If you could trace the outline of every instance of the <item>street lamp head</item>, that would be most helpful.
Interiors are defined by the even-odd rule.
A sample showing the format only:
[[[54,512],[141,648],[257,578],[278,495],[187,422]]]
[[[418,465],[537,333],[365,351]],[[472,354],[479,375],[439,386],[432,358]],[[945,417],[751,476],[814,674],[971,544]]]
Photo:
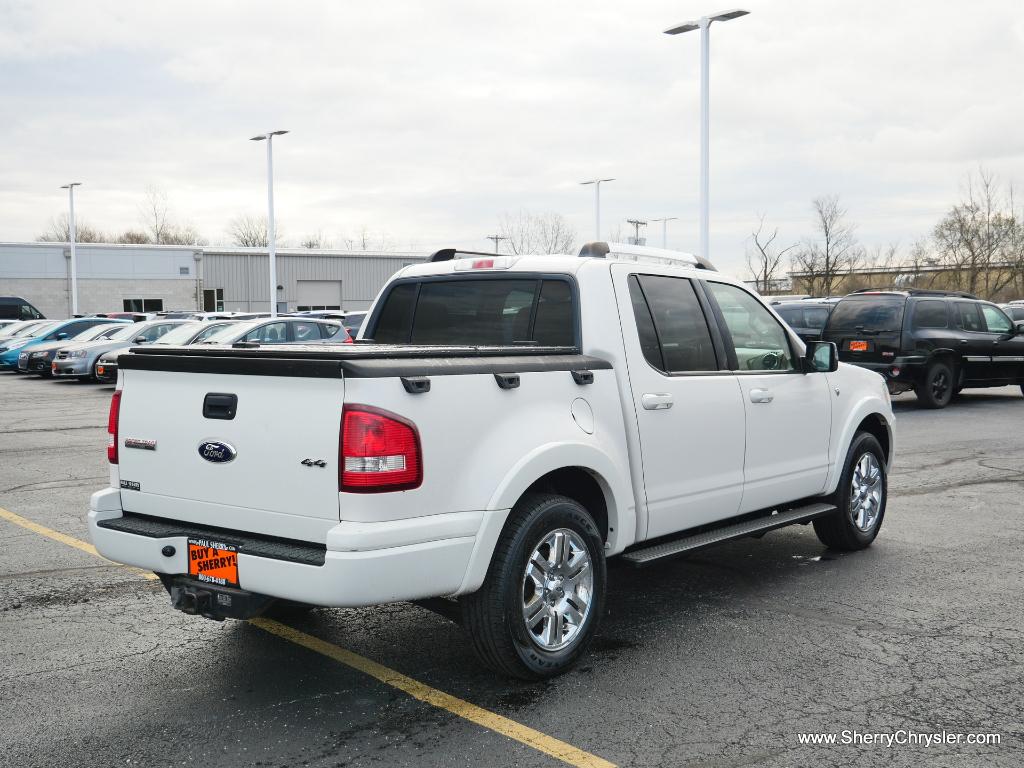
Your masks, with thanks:
[[[749,14],[749,11],[742,9],[735,9],[723,12],[710,17],[709,18],[710,21],[726,21],[741,17]]]
[[[604,178],[602,179],[594,179],[582,182],[580,182],[581,185],[600,184],[600,183],[614,181],[616,178]]]
[[[674,35],[696,30],[700,28],[699,22],[690,21],[678,26],[668,29],[664,31],[665,34]]]
[[[690,21],[672,28],[665,30],[665,34],[675,35],[700,29],[702,25],[717,21],[726,21],[741,17],[749,14],[749,11],[741,9],[734,9],[716,14],[702,17],[698,20],[694,21]]]
[[[83,184],[80,182],[74,182],[67,184],[60,187],[62,189],[70,189],[76,186],[79,186]]]
[[[252,141],[261,141],[269,139],[270,137],[277,136],[289,133],[289,130],[278,130],[255,136],[250,139]]]

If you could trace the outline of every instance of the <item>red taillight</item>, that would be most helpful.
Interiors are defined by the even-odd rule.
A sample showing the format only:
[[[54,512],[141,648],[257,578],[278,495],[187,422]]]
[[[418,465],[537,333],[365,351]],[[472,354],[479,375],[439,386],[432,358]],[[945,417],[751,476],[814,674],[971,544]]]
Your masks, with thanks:
[[[480,259],[473,261],[472,266],[473,269],[490,269],[494,268],[494,259]]]
[[[345,338],[342,343],[350,343],[348,344],[354,343],[354,341],[351,334],[348,330],[349,329],[345,329]]]
[[[110,405],[108,420],[108,439],[107,454],[109,463],[114,464],[118,464],[118,435],[119,413],[122,391],[117,389],[113,394]]]
[[[418,431],[413,423],[392,413],[369,406],[347,405],[343,408],[339,450],[340,458],[339,491],[364,493],[406,490],[418,487],[422,481],[422,461]]]

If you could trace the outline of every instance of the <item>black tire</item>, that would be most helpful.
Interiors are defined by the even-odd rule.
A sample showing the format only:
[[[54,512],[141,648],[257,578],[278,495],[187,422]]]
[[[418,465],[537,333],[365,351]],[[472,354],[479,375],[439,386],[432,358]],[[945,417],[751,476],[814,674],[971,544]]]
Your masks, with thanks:
[[[950,403],[955,390],[953,369],[948,363],[941,361],[935,361],[928,366],[922,379],[915,386],[915,393],[922,406],[932,409],[939,409],[944,408]]]
[[[529,681],[556,676],[569,670],[585,652],[596,631],[604,610],[607,571],[602,537],[591,515],[575,500],[555,494],[537,494],[524,497],[513,509],[495,549],[484,583],[475,593],[460,598],[463,620],[475,652],[483,664],[498,672]],[[583,620],[565,646],[554,650],[543,648],[533,636],[522,614],[527,593],[526,570],[530,557],[546,538],[561,529],[568,529],[587,550],[592,578],[589,607],[583,614]]]
[[[848,452],[845,465],[837,489],[829,500],[838,508],[835,513],[812,521],[815,532],[821,542],[830,548],[846,551],[860,550],[870,546],[877,536],[883,522],[887,500],[887,475],[884,453],[877,439],[869,433],[860,432],[855,435]],[[853,492],[854,475],[858,464],[866,454],[872,454],[880,474],[880,502],[877,507],[877,513],[871,524],[863,528],[856,524]]]

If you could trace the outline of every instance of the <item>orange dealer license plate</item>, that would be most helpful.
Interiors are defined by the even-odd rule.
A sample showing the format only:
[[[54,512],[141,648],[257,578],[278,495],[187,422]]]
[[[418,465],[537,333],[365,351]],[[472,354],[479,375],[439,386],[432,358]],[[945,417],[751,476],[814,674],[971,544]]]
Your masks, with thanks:
[[[854,340],[849,342],[849,350],[852,351],[864,352],[868,351],[868,342],[860,340]]]
[[[225,586],[238,586],[237,546],[207,539],[188,537],[188,573],[200,581]]]

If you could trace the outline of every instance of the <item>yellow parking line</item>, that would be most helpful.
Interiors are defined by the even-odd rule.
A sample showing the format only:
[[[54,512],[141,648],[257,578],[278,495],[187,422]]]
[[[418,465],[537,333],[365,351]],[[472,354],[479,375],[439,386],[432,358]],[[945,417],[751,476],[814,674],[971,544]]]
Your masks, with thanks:
[[[615,764],[536,730],[420,682],[360,655],[274,620],[266,618],[254,618],[249,623],[277,636],[339,662],[426,703],[514,740],[577,768],[616,768]],[[39,534],[98,557],[102,557],[91,544],[41,525],[0,507],[0,518]],[[152,573],[143,573],[148,578],[158,578]]]
[[[93,545],[37,523],[0,507],[0,517],[10,522],[36,533],[105,560],[98,552]],[[130,568],[151,581],[160,578],[153,573],[134,568]],[[113,564],[125,567],[121,564],[106,560]]]
[[[264,630],[360,671],[385,684],[403,691],[415,698],[508,737],[571,765],[589,768],[616,768],[610,762],[517,722],[434,688],[357,654],[271,619],[256,618],[249,621]]]

